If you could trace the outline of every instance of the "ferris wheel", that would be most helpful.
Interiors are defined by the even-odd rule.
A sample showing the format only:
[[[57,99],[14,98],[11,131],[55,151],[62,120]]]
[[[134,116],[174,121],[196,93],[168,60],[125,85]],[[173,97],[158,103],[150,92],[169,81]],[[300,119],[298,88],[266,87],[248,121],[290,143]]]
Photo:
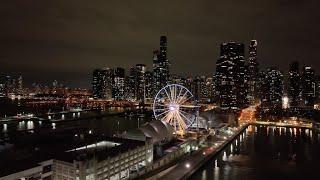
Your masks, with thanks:
[[[193,94],[186,88],[184,86],[177,84],[169,84],[161,89],[156,95],[154,100],[153,107],[154,117],[158,120],[160,120],[168,123],[174,127],[176,133],[184,133],[186,129],[187,129],[195,122],[196,116],[196,107]]]

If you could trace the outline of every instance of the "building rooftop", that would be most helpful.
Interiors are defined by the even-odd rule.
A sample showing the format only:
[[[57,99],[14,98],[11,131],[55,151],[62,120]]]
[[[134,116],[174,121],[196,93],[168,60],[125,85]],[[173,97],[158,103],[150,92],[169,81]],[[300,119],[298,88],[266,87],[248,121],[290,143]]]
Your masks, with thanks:
[[[110,158],[134,148],[145,145],[145,142],[136,140],[125,139],[94,134],[84,133],[79,133],[79,129],[75,130],[70,130],[64,131],[60,130],[34,133],[27,133],[14,142],[12,147],[1,152],[0,153],[0,177],[6,176],[18,172],[38,166],[39,163],[47,160],[54,159],[60,160],[72,163],[75,160],[85,160],[94,157],[99,161]]]
[[[165,122],[157,120],[154,120],[149,123],[147,123],[141,126],[140,128],[133,130],[128,131],[124,136],[128,138],[129,139],[134,139],[143,141],[147,141],[147,138],[152,143],[154,144],[159,143],[164,141],[168,142],[169,141],[173,138],[173,133],[174,131],[172,126]]]

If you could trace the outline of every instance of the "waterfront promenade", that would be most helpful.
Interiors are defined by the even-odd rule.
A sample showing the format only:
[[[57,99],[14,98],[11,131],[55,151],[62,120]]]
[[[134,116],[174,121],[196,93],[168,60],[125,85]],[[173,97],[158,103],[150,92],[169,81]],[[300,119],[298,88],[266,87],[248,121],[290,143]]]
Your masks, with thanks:
[[[157,175],[150,178],[148,179],[164,179],[162,180],[171,179],[186,179],[191,176],[191,175],[203,165],[214,156],[222,150],[238,136],[247,128],[249,124],[243,124],[243,125],[239,127],[237,131],[227,138],[221,143],[216,145],[209,146],[201,148],[195,152],[190,156],[186,158],[174,166],[168,171],[168,170],[161,172]]]
[[[152,177],[148,178],[149,180],[158,179],[164,179],[162,180],[171,179],[186,179],[188,178],[209,160],[221,151],[236,138],[250,125],[274,126],[281,127],[294,128],[298,128],[315,129],[309,124],[299,124],[277,123],[269,123],[257,121],[253,123],[246,123],[239,127],[237,131],[235,132],[221,143],[214,143],[215,145],[203,147],[198,150],[178,163],[170,168],[163,171]]]

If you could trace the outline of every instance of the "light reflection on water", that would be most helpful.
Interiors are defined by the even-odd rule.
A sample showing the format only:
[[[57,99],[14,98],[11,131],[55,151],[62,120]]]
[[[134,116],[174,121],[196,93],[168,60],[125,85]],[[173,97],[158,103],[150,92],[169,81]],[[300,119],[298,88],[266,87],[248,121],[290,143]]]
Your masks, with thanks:
[[[3,132],[7,132],[7,124],[3,124]]]
[[[16,132],[23,131],[27,131],[36,130],[40,128],[42,129],[46,129],[50,130],[55,129],[63,129],[78,128],[91,129],[95,132],[99,132],[111,136],[118,132],[121,133],[128,130],[137,128],[144,124],[152,119],[149,117],[135,117],[113,116],[107,116],[100,118],[94,118],[82,119],[75,121],[55,122],[53,123],[45,121],[34,121],[28,120],[17,122],[9,123],[6,125],[0,123],[0,139],[5,137],[13,135],[15,136]],[[75,117],[79,116],[81,115],[75,112]],[[70,117],[74,116],[70,112]]]
[[[319,132],[302,128],[295,128],[263,127],[265,126],[253,127],[249,127],[244,135],[242,134],[227,147],[201,168],[192,175],[189,179],[195,180],[198,179],[254,179],[284,179],[302,179],[315,176],[318,172],[317,168],[320,161],[320,136]]]
[[[19,121],[18,128],[16,129],[21,130],[25,130],[25,121],[21,121],[20,123]]]
[[[34,129],[34,122],[32,121],[28,121],[27,123],[27,127],[25,127],[29,130]]]

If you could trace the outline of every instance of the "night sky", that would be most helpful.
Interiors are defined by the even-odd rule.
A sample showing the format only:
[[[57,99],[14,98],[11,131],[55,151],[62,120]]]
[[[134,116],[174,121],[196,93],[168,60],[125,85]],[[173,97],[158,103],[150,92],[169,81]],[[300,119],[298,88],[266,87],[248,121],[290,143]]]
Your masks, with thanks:
[[[57,80],[71,86],[90,87],[91,73],[94,68],[111,67],[121,66],[127,68],[138,63],[145,63],[151,71],[152,51],[159,47],[159,35],[168,35],[168,57],[172,64],[172,72],[183,75],[209,75],[213,73],[219,52],[219,43],[227,41],[238,41],[248,44],[251,39],[257,39],[259,44],[258,51],[259,62],[262,67],[271,66],[279,66],[282,70],[287,71],[289,62],[296,60],[309,65],[320,71],[320,62],[319,58],[320,46],[319,42],[320,26],[320,1],[314,0],[225,0],[217,1],[211,0],[203,1],[197,0],[187,1],[161,0],[157,1],[147,0],[116,1],[106,0],[56,0],[52,1],[34,0],[10,0],[0,2],[0,73],[16,74],[21,73],[29,84],[33,82],[41,82]]]

